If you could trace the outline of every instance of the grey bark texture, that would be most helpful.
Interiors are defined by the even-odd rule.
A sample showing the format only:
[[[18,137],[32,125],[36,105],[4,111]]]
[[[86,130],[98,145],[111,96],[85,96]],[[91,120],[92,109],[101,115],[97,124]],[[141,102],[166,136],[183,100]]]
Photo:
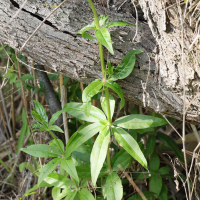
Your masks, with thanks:
[[[141,49],[145,53],[138,55],[136,65],[131,75],[127,78],[118,82],[122,89],[126,99],[146,108],[178,119],[182,119],[183,107],[183,87],[185,84],[186,94],[186,103],[188,107],[186,117],[187,121],[194,123],[200,122],[199,114],[199,101],[198,94],[200,70],[198,57],[199,53],[197,48],[188,49],[196,35],[193,27],[189,25],[185,26],[184,40],[181,39],[181,25],[178,8],[167,4],[160,0],[137,0],[144,14],[145,20],[138,22],[139,27],[137,36],[133,44],[132,39],[136,33],[136,28],[132,26],[114,27],[110,28],[115,55],[111,56],[105,50],[105,58],[110,60],[113,65],[117,66],[127,52],[134,49]],[[84,39],[76,32],[93,21],[93,15],[87,0],[69,0],[49,18],[46,22],[27,44],[21,53],[37,63],[44,65],[81,82],[88,84],[96,78],[101,77],[101,72],[100,61],[98,53],[98,45],[96,41]],[[3,43],[7,44],[17,50],[19,50],[30,35],[47,15],[52,11],[53,7],[62,1],[53,0],[49,1],[37,0],[29,0],[16,18],[5,28],[6,24],[17,11],[24,1],[20,0],[0,0],[0,38]],[[110,15],[109,21],[118,20],[123,20],[135,24],[134,9],[130,0],[123,4],[124,1],[113,1],[113,6],[106,1],[110,5],[109,9],[106,7],[102,7],[101,2],[96,0],[96,6],[98,14],[106,14]],[[126,5],[128,4],[126,12],[118,12]],[[181,61],[182,55],[182,46],[183,48],[183,65]],[[183,72],[185,69],[185,81],[183,81]]]

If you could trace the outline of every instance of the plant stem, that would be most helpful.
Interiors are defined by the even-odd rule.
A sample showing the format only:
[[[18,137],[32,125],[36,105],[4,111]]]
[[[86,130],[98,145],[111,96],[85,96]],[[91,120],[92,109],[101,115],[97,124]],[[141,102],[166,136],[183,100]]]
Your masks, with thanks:
[[[55,140],[60,150],[63,155],[64,157],[65,155],[65,154],[60,145],[58,142],[58,141],[53,132],[49,130],[49,132],[51,135]]]
[[[103,77],[103,81],[106,81],[106,73],[105,69],[104,56],[103,47],[101,43],[99,42],[98,41],[99,48],[99,52],[101,64],[102,75]],[[108,88],[105,89],[106,100],[107,114],[109,126],[111,126],[111,117],[110,110],[109,93]],[[101,28],[99,24],[99,20],[96,10],[92,1],[93,0],[88,0],[94,15],[96,28],[99,29]],[[112,169],[111,167],[111,163],[109,147],[108,146],[107,157],[107,168],[110,173]]]

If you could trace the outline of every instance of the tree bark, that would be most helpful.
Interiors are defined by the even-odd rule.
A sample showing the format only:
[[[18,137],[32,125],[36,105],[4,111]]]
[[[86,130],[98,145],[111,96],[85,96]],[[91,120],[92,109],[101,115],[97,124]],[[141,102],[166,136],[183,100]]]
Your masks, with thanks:
[[[115,55],[111,56],[105,50],[105,58],[110,60],[113,65],[117,66],[120,62],[126,53],[133,49],[141,49],[145,53],[138,55],[136,65],[131,75],[125,79],[118,82],[122,89],[126,99],[146,108],[178,119],[182,119],[183,107],[183,85],[186,90],[186,106],[188,106],[186,117],[187,121],[194,123],[199,123],[199,98],[194,98],[198,93],[200,69],[198,65],[198,49],[194,48],[190,52],[189,47],[195,37],[194,29],[188,25],[184,27],[185,31],[183,41],[181,37],[181,24],[177,6],[169,6],[161,0],[148,1],[146,0],[138,0],[146,19],[138,22],[139,27],[137,35],[133,44],[132,39],[136,33],[136,28],[132,26],[114,27],[110,28]],[[97,41],[84,39],[76,32],[93,21],[93,15],[87,0],[70,0],[51,16],[34,36],[27,44],[21,53],[37,63],[49,67],[58,72],[84,83],[88,84],[96,78],[101,78],[101,71]],[[26,5],[13,21],[7,27],[6,25],[22,4],[23,0],[0,0],[0,22],[1,26],[0,35],[2,42],[19,51],[19,50],[30,35],[47,15],[52,11],[55,4],[59,4],[60,0],[50,0],[46,2],[41,0],[27,1]],[[116,1],[110,2],[110,9],[104,7],[96,0],[96,6],[98,14],[106,14],[110,15],[109,21],[120,20],[136,24],[136,20],[133,16],[134,7],[129,0],[124,4],[117,5]],[[183,75],[185,69],[185,82]],[[126,4],[127,8],[121,9]],[[182,54],[183,56],[183,65],[182,62]]]

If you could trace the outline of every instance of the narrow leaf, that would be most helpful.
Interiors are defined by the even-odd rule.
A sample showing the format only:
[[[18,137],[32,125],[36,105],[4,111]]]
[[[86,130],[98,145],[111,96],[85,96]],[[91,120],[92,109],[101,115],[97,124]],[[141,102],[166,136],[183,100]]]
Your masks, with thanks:
[[[56,158],[52,160],[45,165],[41,171],[40,176],[39,174],[38,185],[52,172],[57,166],[61,161],[62,158]]]
[[[59,132],[64,133],[64,132],[61,128],[56,125],[52,125],[48,127],[48,130],[55,131]]]
[[[52,192],[52,194],[53,200],[56,200],[59,195],[60,195],[61,189],[57,187],[53,187]]]
[[[105,82],[105,86],[106,86],[110,88],[117,93],[117,95],[121,98],[121,102],[120,109],[122,109],[125,103],[123,93],[121,87],[115,82],[109,80]]]
[[[57,157],[62,155],[61,153],[58,149],[48,145],[42,144],[37,144],[39,145],[33,145],[26,147],[28,148],[23,148],[20,150],[30,155],[37,157]]]
[[[103,26],[103,27],[107,28],[116,26],[127,25],[136,26],[136,25],[126,22],[121,21],[117,20],[119,21],[113,21],[108,23]]]
[[[45,125],[49,124],[48,123],[48,117],[44,108],[39,102],[34,100],[35,108],[35,109],[40,116],[43,121],[41,122]]]
[[[53,125],[53,124],[59,117],[61,113],[62,115],[63,110],[59,110],[61,111],[58,111],[52,115],[52,116],[49,122],[49,126]]]
[[[106,21],[107,22],[109,15],[100,15],[99,18],[99,23],[100,27],[104,25],[105,25]]]
[[[87,126],[81,130],[76,133],[74,137],[71,137],[67,144],[66,149],[66,153],[65,157],[67,158],[73,151],[89,139],[100,131],[102,127],[102,125],[98,123],[94,123],[92,124]]]
[[[86,189],[84,188],[78,191],[78,196],[80,200],[95,200],[93,194],[92,196],[91,192],[90,192]]]
[[[157,135],[160,140],[168,147],[170,147],[179,159],[183,162],[184,162],[184,158],[182,153],[175,141],[170,137],[168,135],[158,132]]]
[[[61,166],[69,175],[70,173],[70,176],[78,182],[79,182],[79,178],[76,170],[75,165],[71,158],[65,159],[64,157],[61,162]]]
[[[109,31],[108,32],[107,28],[101,28],[101,29],[96,31],[95,35],[98,40],[102,45],[106,47],[111,54],[114,55],[114,53],[112,45],[111,37]]]
[[[93,39],[91,40],[95,39],[95,38],[86,32],[83,32],[82,35],[82,37],[88,39]]]
[[[52,186],[57,187],[63,189],[75,189],[75,185],[73,181],[70,180],[70,179],[63,175],[53,172],[54,173],[50,173],[45,179],[44,177],[44,181]]]
[[[121,62],[122,63],[118,66],[116,68],[114,72],[110,78],[110,80],[111,80],[115,81],[119,79],[123,79],[130,75],[130,74],[132,71],[135,65],[135,63],[136,57],[134,52],[136,51],[134,50],[131,51],[127,54],[126,55]]]
[[[155,193],[154,195],[157,199],[161,191],[162,187],[162,181],[163,183],[161,176],[159,176],[156,174],[151,174],[150,181],[149,180],[149,185],[150,191]]]
[[[104,198],[106,198],[108,200],[113,200],[113,199],[117,200],[121,200],[123,196],[123,188],[121,180],[118,175],[114,172],[110,173],[112,174],[109,174],[106,180],[106,183],[104,188],[103,189]]]
[[[77,191],[76,190],[72,190],[68,192],[64,200],[74,200],[75,196],[77,195]]]
[[[166,166],[167,167],[161,167],[158,171],[159,174],[164,175],[170,172],[171,170],[171,168]]]
[[[152,135],[150,135],[147,142],[145,152],[144,150],[144,154],[147,158],[148,155],[151,155],[154,149],[156,142],[156,138],[154,134]]]
[[[115,107],[115,99],[113,95],[109,94],[109,101],[110,105],[111,119],[112,119],[114,113]],[[101,98],[101,105],[103,110],[107,117],[107,111],[106,102],[105,93]]]
[[[150,158],[149,164],[150,168],[151,171],[156,172],[158,171],[160,165],[160,161],[159,157],[156,152],[157,151],[154,151]]]
[[[102,129],[95,142],[92,149],[90,161],[91,165],[91,168],[92,182],[95,187],[97,179],[102,167],[103,167],[103,164],[106,157],[108,146],[110,139],[110,131],[108,126],[107,126],[103,129]]]
[[[147,162],[137,142],[131,137],[129,133],[128,133],[124,130],[120,128],[114,127],[112,129],[115,137],[119,144],[121,146],[134,158],[143,166],[146,168],[147,168]]]
[[[84,90],[82,94],[82,99],[83,103],[90,102],[92,97],[98,93],[102,87],[103,83],[100,79],[98,79],[94,81],[87,86]]]
[[[168,200],[168,189],[165,183],[163,181],[162,186],[162,188],[160,194],[158,198],[160,199],[158,200]]]
[[[59,139],[58,138],[56,143],[56,140],[54,139],[50,141],[49,144],[49,145],[55,147],[53,148],[57,148],[60,152],[60,149],[59,148],[61,147],[64,152],[64,146],[63,142]],[[57,141],[59,143],[60,147],[59,145],[58,147]]]
[[[74,116],[74,117],[79,119],[82,120],[90,122],[94,122],[105,121],[106,119],[106,118],[103,112],[99,109],[97,107],[91,106],[91,110],[89,116],[86,116],[83,104],[81,103],[71,102],[73,103],[68,103],[64,106],[63,111],[65,111],[70,115]]]
[[[151,116],[144,115],[138,114],[134,114],[126,116],[120,118],[116,120],[113,124],[118,126],[121,127],[128,129],[141,129],[150,127],[154,127],[163,125],[167,124],[167,121],[164,119]]]
[[[78,33],[82,34],[83,33],[87,30],[91,29],[95,29],[93,30],[97,29],[95,27],[95,23],[94,22],[91,24],[86,26],[77,32]]]

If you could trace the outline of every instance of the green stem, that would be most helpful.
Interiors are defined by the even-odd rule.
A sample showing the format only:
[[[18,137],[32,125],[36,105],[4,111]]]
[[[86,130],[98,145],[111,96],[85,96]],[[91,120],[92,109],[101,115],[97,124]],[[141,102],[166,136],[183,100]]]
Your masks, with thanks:
[[[58,141],[53,132],[49,130],[49,132],[51,135],[55,140],[60,150],[64,157],[65,155],[65,154]]]
[[[106,81],[106,73],[104,60],[104,56],[103,47],[101,43],[99,42],[98,41],[99,48],[99,52],[101,64],[102,75],[103,77],[103,81]],[[108,119],[109,126],[111,126],[111,118],[110,109],[109,94],[108,87],[105,91],[106,99],[106,103]],[[99,23],[99,19],[95,8],[93,3],[92,0],[88,0],[94,15],[96,28],[99,29],[101,28]],[[109,172],[113,169],[111,167],[111,163],[110,154],[109,147],[108,146],[107,157],[107,168]]]

